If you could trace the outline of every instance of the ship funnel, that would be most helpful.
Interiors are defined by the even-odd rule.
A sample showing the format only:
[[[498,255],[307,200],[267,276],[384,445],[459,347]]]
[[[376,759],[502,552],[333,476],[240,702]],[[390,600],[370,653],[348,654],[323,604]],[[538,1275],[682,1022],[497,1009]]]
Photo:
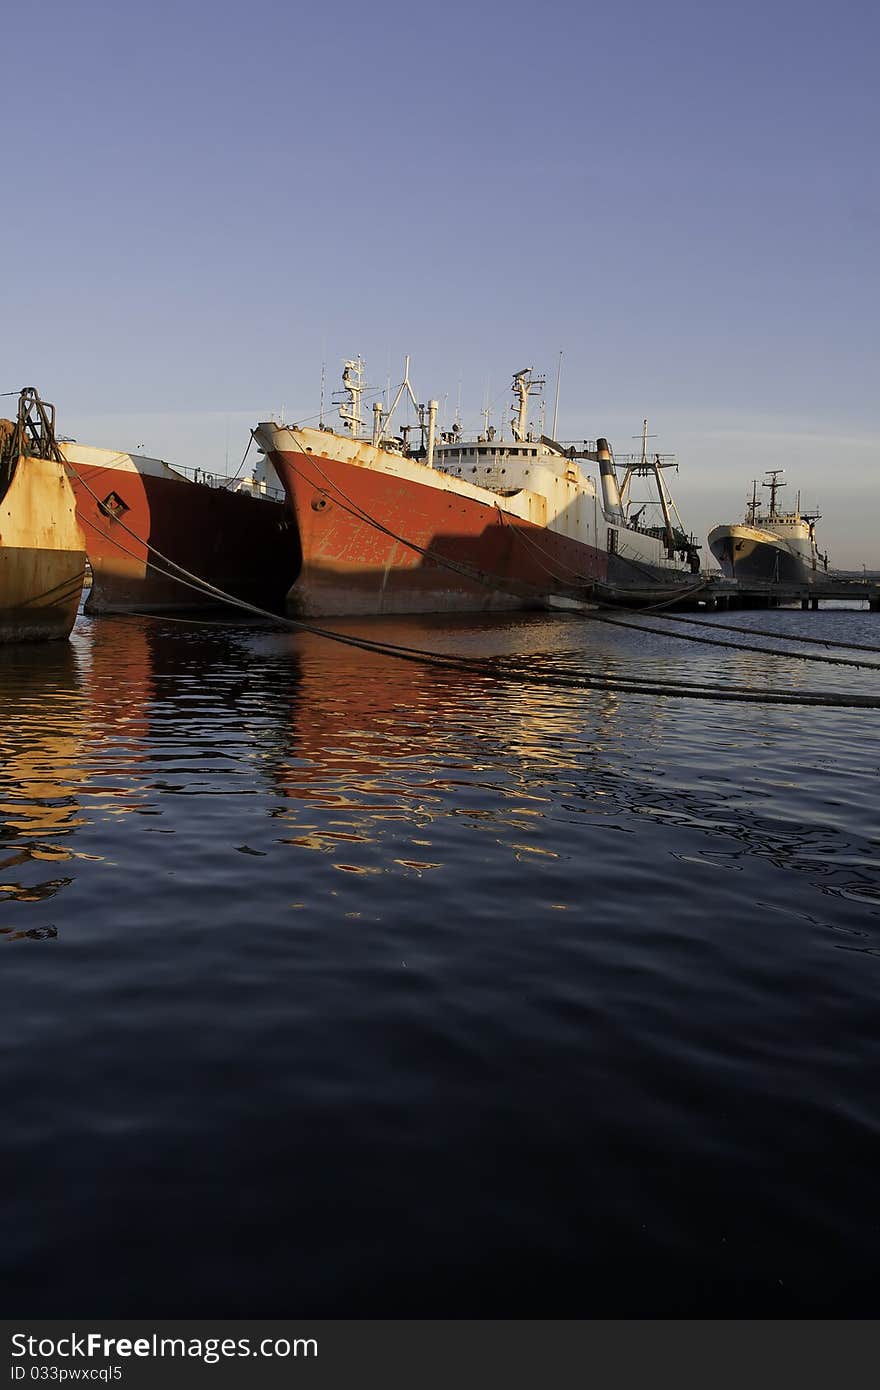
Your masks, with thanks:
[[[596,445],[603,498],[603,505],[606,516],[622,523],[625,521],[615,468],[611,456],[610,446],[605,438],[598,438]]]

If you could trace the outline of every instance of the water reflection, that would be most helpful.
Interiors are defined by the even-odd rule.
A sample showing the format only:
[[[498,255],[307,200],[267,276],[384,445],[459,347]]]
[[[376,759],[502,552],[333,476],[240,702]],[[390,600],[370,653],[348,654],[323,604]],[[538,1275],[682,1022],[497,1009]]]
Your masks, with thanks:
[[[42,646],[0,648],[0,900],[34,904],[53,897],[71,882],[70,876],[44,877],[46,865],[67,861],[71,856],[63,841],[84,822],[80,793],[86,776],[82,766],[83,733],[86,707],[79,658],[71,645],[55,643]],[[22,936],[8,928],[5,935]]]
[[[130,618],[80,619],[70,646],[0,650],[0,903],[37,906],[67,891],[88,870],[144,875],[146,897],[163,876],[224,874],[231,860],[239,880],[271,872],[265,861],[278,845],[329,855],[339,873],[432,875],[475,846],[536,866],[577,857],[600,830],[628,837],[661,830],[674,864],[725,872],[757,858],[808,875],[822,893],[875,912],[880,895],[873,853],[853,831],[875,803],[877,776],[869,774],[865,725],[854,753],[852,714],[825,715],[815,739],[804,737],[802,715],[785,710],[711,706],[588,688],[540,687],[521,680],[504,664],[514,659],[541,673],[679,673],[680,645],[585,623],[518,615],[348,623],[339,630],[409,647],[498,659],[495,669],[451,670],[334,645],[316,636],[233,624]],[[693,661],[691,676],[708,679],[715,653]],[[827,794],[841,772],[847,777],[847,796],[833,804]],[[614,857],[607,839],[592,852]]]
[[[607,693],[542,691],[486,670],[455,671],[327,645],[308,634],[286,640],[289,656],[296,656],[299,679],[295,685],[278,689],[286,719],[272,770],[274,784],[286,803],[272,813],[295,832],[282,837],[290,845],[332,854],[341,872],[366,874],[401,869],[424,875],[449,860],[448,846],[439,857],[435,835],[446,820],[456,822],[444,838],[475,832],[506,836],[517,857],[531,852],[553,858],[554,850],[531,845],[530,833],[547,812],[561,776],[588,771],[599,781],[617,717],[618,697]],[[415,624],[403,619],[382,623],[381,639],[402,646],[518,658],[533,645],[535,658],[548,643],[544,624]],[[343,631],[360,635],[376,633],[371,624],[346,624]],[[379,860],[365,849],[386,839],[387,851]]]

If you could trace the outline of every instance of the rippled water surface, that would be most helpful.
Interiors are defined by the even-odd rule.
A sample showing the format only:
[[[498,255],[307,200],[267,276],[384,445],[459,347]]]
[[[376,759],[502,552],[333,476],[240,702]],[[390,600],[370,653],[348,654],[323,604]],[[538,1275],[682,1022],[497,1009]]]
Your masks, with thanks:
[[[80,617],[69,646],[0,649],[0,975],[5,1003],[0,1073],[3,1285],[7,1315],[667,1316],[681,1314],[875,1314],[880,1260],[877,1195],[880,1047],[880,709],[846,707],[851,693],[880,700],[880,672],[680,641],[662,619],[650,633],[562,614],[342,624],[344,632],[497,663],[449,667],[392,659],[308,635],[236,625]],[[791,611],[729,615],[716,622],[880,646],[880,615]],[[821,706],[719,699],[736,691],[827,695]],[[705,699],[668,687],[672,681],[701,685]],[[633,676],[650,683],[650,694],[618,687]],[[787,650],[855,658],[853,653],[803,646]]]

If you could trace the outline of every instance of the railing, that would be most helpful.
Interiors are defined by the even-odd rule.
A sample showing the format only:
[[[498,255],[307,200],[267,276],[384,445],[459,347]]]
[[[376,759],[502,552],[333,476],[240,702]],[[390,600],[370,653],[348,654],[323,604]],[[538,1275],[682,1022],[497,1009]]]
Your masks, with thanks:
[[[285,496],[283,490],[264,482],[259,482],[252,479],[217,474],[201,468],[173,464],[174,471],[182,474],[194,482],[214,489],[238,492],[257,497],[283,501]]]

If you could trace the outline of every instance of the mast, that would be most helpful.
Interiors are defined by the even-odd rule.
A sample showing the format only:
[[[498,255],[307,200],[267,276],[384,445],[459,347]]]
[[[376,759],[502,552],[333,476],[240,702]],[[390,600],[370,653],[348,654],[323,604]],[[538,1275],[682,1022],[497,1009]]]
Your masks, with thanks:
[[[545,384],[545,377],[533,377],[531,367],[515,373],[513,377],[512,389],[515,399],[515,413],[511,420],[514,439],[520,442],[527,437],[527,423],[528,401],[529,395],[540,392]]]
[[[769,519],[773,520],[777,517],[776,506],[776,495],[778,490],[786,485],[778,481],[778,477],[785,471],[782,469],[766,470],[767,475],[771,481],[765,482],[761,486],[770,489]]]
[[[631,455],[620,490],[621,498],[625,509],[628,505],[628,497],[630,484],[634,471],[645,477],[652,470],[647,457],[647,440],[652,437],[648,432],[648,419],[644,418],[641,438],[642,442],[642,452],[638,465],[634,465]]]
[[[633,437],[641,440],[641,455],[631,455],[620,488],[620,498],[624,514],[628,519],[630,504],[630,488],[634,477],[653,478],[656,491],[656,499],[649,498],[629,523],[634,526],[648,505],[659,505],[662,514],[664,542],[668,555],[673,557],[677,550],[686,550],[692,560],[697,548],[687,538],[684,525],[671,491],[666,484],[663,475],[663,469],[678,466],[675,456],[655,452],[648,456],[648,440],[655,437],[648,432],[648,420],[644,417],[641,435]],[[658,535],[660,529],[651,527],[652,534]],[[603,493],[606,486],[606,480],[603,475]]]
[[[558,407],[559,403],[560,385],[563,355],[562,349],[560,350],[557,371],[556,389],[553,422],[551,433],[551,438],[556,439],[557,435]]]
[[[753,489],[751,499],[747,499],[747,508],[746,519],[747,523],[753,525],[755,524],[757,509],[757,480],[753,480]]]
[[[419,405],[415,397],[409,378],[410,357],[406,354],[403,380],[399,386],[393,401],[384,416],[377,441],[378,445],[387,434],[390,422],[396,408],[405,392],[406,392],[420,422],[420,426],[424,435],[424,407]]]
[[[359,355],[354,359],[344,361],[342,379],[344,392],[348,393],[339,405],[339,414],[345,426],[350,432],[353,438],[360,438],[363,422],[361,407],[363,392],[363,377],[364,363]]]
[[[654,461],[652,467],[655,474],[659,498],[666,531],[668,554],[672,556],[675,550],[675,541],[673,528],[666,491],[662,476],[661,456],[658,452],[654,457]]]

